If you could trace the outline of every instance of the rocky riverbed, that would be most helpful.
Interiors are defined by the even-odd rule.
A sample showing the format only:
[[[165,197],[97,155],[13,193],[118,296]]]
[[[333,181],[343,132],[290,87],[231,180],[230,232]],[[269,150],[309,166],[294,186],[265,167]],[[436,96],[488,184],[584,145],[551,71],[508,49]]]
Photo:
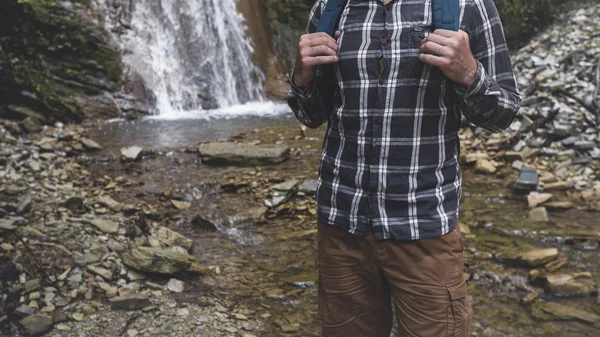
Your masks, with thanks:
[[[324,129],[308,130],[285,118],[278,121],[218,121],[219,133],[199,138],[196,133],[216,127],[210,122],[191,124],[185,129],[171,128],[177,122],[157,121],[149,128],[145,121],[118,124],[41,126],[34,117],[19,123],[0,120],[0,336],[104,336],[319,336],[316,309],[315,231],[316,227],[314,188]],[[461,132],[464,193],[460,222],[465,244],[465,273],[475,308],[474,336],[597,336],[600,330],[600,301],[598,297],[600,229],[599,143],[597,116],[600,5],[574,14],[515,55],[515,64],[525,97],[523,113],[507,133],[492,135],[466,124]]]

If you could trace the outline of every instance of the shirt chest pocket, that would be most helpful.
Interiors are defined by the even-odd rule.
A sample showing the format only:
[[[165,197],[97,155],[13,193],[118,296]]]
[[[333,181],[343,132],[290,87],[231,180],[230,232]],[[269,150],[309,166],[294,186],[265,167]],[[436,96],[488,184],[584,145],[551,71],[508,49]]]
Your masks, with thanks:
[[[390,65],[389,76],[394,77],[398,81],[407,82],[413,84],[417,84],[422,77],[426,66],[418,60],[419,50],[422,40],[430,34],[432,28],[429,26],[412,26],[410,27],[405,27],[392,38],[390,48],[384,51],[384,57],[389,60],[386,62]]]

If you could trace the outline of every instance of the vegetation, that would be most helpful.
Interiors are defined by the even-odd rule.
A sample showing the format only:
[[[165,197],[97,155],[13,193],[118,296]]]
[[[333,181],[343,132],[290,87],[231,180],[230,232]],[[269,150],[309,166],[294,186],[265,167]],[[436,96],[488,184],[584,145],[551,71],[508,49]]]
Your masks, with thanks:
[[[94,95],[106,90],[118,90],[118,84],[121,74],[120,54],[107,45],[106,34],[89,20],[85,19],[90,0],[74,0],[69,3],[60,3],[54,0],[3,0],[0,5],[0,54],[0,116],[18,118],[33,114],[50,121],[81,121],[84,117],[80,106],[72,99],[76,94]]]

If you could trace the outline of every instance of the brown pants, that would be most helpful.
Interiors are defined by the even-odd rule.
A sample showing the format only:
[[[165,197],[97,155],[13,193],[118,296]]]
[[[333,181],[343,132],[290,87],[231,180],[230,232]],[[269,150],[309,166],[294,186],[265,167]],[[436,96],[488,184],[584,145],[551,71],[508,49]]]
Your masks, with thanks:
[[[370,235],[366,237],[353,235],[339,228],[320,223],[318,229],[319,289],[319,312],[322,322],[323,337],[389,337],[392,325],[392,298],[394,304],[401,337],[469,337],[472,320],[472,311],[463,277],[463,248],[461,234],[458,228],[443,237],[409,242],[377,241]]]

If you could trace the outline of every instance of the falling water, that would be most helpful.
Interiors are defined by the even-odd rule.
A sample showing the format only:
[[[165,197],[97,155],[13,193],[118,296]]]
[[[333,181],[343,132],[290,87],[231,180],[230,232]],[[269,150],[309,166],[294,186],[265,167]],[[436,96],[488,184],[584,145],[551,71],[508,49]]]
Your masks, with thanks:
[[[95,0],[96,6],[104,17],[105,23],[119,42],[123,51],[123,61],[130,71],[134,71],[143,80],[145,87],[151,91],[154,97],[155,113],[166,118],[195,113],[210,109],[221,109],[249,102],[263,100],[263,88],[264,74],[252,62],[253,47],[250,39],[247,35],[243,15],[238,12],[235,0]]]

